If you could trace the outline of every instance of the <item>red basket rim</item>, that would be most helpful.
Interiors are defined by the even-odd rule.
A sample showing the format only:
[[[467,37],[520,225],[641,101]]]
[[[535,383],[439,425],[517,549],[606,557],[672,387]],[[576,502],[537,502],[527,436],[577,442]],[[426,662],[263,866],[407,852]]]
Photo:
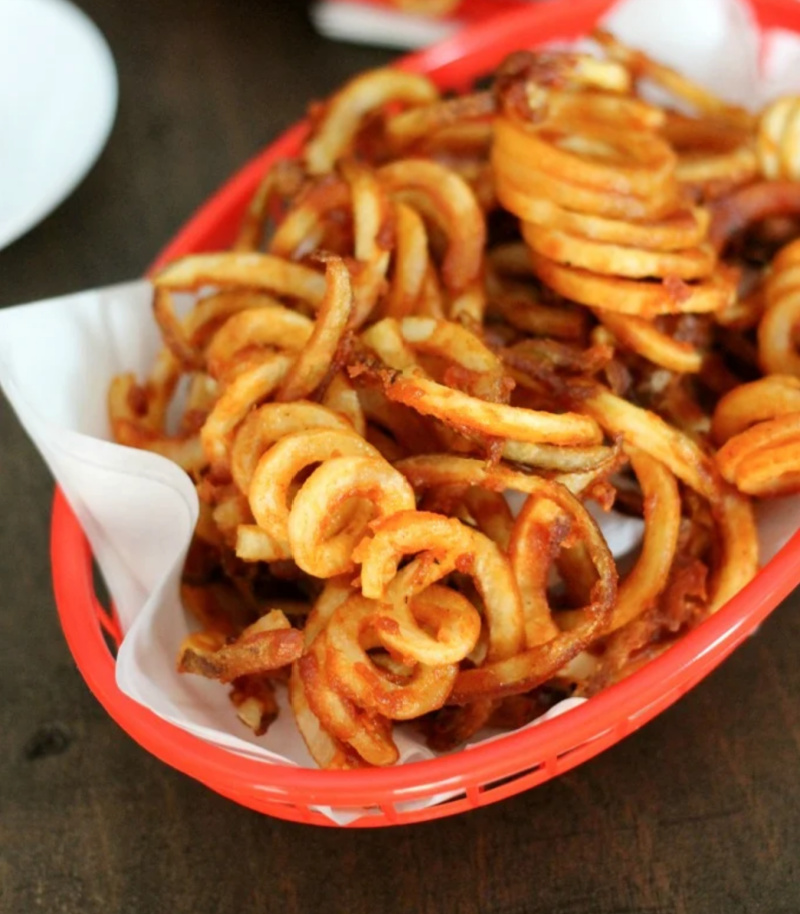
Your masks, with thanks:
[[[722,660],[800,583],[800,530],[739,594],[715,615],[627,679],[562,716],[457,753],[391,768],[341,772],[283,766],[241,756],[210,744],[165,721],[120,692],[114,678],[114,660],[105,643],[97,619],[89,546],[78,522],[59,489],[53,507],[51,550],[56,601],[67,643],[89,687],[116,722],[152,754],[212,787],[225,784],[275,799],[303,797],[306,803],[360,807],[384,800],[396,803],[448,790],[464,790],[499,779],[600,737],[624,721],[635,719],[629,730],[648,720],[647,709],[674,690],[674,698]],[[614,0],[558,0],[549,4],[520,10],[462,33],[426,51],[402,59],[400,67],[434,73],[443,83],[457,86],[465,57],[472,61],[471,75],[488,71],[505,50],[527,40],[533,29],[546,38],[581,34],[602,15]],[[155,261],[154,268],[191,251],[205,250],[221,219],[243,207],[268,162],[295,149],[305,130],[302,124],[292,128],[233,177],[195,214]],[[749,0],[763,27],[779,25],[800,31],[800,5],[791,0]]]

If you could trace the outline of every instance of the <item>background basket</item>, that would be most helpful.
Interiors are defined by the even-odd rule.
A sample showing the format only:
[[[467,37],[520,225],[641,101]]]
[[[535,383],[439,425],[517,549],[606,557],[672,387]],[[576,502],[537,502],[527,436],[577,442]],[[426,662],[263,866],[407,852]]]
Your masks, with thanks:
[[[51,552],[55,598],[67,643],[88,686],[115,721],[144,748],[163,761],[244,806],[283,819],[330,826],[336,824],[315,807],[332,807],[357,814],[351,826],[370,827],[430,820],[477,808],[526,790],[582,763],[633,732],[684,694],[715,667],[800,583],[800,529],[749,585],[716,614],[636,673],[566,714],[528,729],[437,759],[386,769],[323,771],[282,766],[249,759],[210,744],[161,719],[120,692],[116,685],[114,657],[105,638],[120,644],[121,634],[115,618],[102,607],[95,593],[90,549],[81,527],[59,490],[52,505]],[[507,15],[400,62],[402,68],[429,73],[443,88],[462,89],[493,69],[511,49],[579,36],[589,30],[611,4],[611,0],[558,0]],[[242,212],[268,164],[296,152],[304,134],[305,125],[298,125],[245,167],[199,211],[161,254],[154,268],[185,254],[224,248],[231,243]],[[790,0],[750,0],[762,27],[780,27],[800,32],[800,4]],[[445,793],[453,798],[421,810],[419,802]]]

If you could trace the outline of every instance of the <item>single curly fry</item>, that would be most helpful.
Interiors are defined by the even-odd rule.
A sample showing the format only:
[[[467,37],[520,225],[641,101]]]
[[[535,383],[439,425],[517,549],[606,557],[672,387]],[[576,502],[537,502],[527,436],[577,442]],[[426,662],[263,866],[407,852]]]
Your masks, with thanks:
[[[425,378],[413,371],[401,373],[385,380],[384,389],[388,399],[407,405],[423,415],[431,415],[458,429],[467,429],[489,435],[525,442],[584,446],[600,444],[603,436],[594,420],[574,412],[558,413],[529,409],[484,401]]]
[[[347,213],[352,203],[350,188],[344,180],[328,177],[306,188],[299,198],[294,200],[290,209],[284,216],[269,242],[269,251],[272,255],[292,260],[298,260],[324,245],[331,218],[334,213]]]
[[[775,374],[741,385],[725,394],[718,402],[714,411],[711,430],[713,439],[719,446],[723,445],[731,438],[742,433],[755,424],[795,413],[800,413],[800,378],[788,375]]]
[[[717,464],[723,477],[744,494],[763,497],[771,497],[800,491],[800,410],[782,414],[779,418],[759,422],[728,439],[716,456]]]
[[[359,713],[355,706],[332,687],[325,673],[325,657],[326,627],[337,608],[354,593],[344,580],[333,579],[327,582],[316,602],[304,629],[304,656],[294,665],[290,682],[290,698],[303,739],[318,765],[323,758],[331,767],[344,768],[360,767],[364,764],[391,765],[398,759],[398,752],[392,740],[388,721],[375,715]]]
[[[245,629],[233,643],[226,643],[224,637],[203,633],[191,635],[184,641],[179,655],[178,668],[180,672],[190,672],[229,683],[241,676],[264,673],[287,665],[299,657],[302,651],[303,637],[301,632],[291,627],[282,611],[273,610]]]
[[[758,163],[765,178],[772,180],[785,179],[800,180],[800,99],[796,96],[783,96],[770,103],[761,114],[758,125],[757,144]]]
[[[486,236],[485,220],[474,194],[468,184],[451,170],[435,162],[422,159],[402,159],[383,166],[378,171],[379,179],[391,195],[419,210],[443,230],[449,240],[441,268],[442,277],[446,288],[453,290],[463,290],[481,274]]]
[[[373,538],[362,540],[354,552],[354,560],[361,565],[361,586],[364,596],[394,604],[409,599],[455,570],[471,577],[482,597],[489,633],[489,656],[496,659],[511,656],[521,648],[524,638],[524,626],[518,588],[507,558],[489,538],[454,519],[422,511],[393,514],[373,526]],[[399,572],[398,567],[403,557],[418,555]]]
[[[266,356],[259,362],[238,374],[226,387],[202,427],[200,436],[205,454],[212,466],[228,469],[234,433],[239,424],[253,407],[259,404],[274,392],[290,368],[293,359],[284,355],[275,354]]]
[[[258,353],[268,355],[275,350],[285,353],[298,353],[307,345],[314,329],[313,321],[281,305],[242,310],[230,316],[213,336],[206,349],[205,356],[209,372],[215,378],[224,380],[236,373],[241,362]]]
[[[404,658],[406,663],[423,663],[431,665],[457,663],[471,654],[477,644],[481,629],[481,617],[469,600],[455,590],[437,585],[432,585],[407,603],[394,603],[388,613],[383,605],[377,609],[372,624],[382,645],[392,653]]]
[[[716,545],[717,557],[711,578],[708,597],[708,611],[711,615],[720,609],[754,577],[758,569],[758,558],[759,546],[754,513],[751,501],[732,489],[726,489],[718,500],[711,506],[715,524],[717,540]]]
[[[540,606],[546,584],[541,552],[536,554],[536,544],[545,538],[545,557],[554,544],[550,540],[552,533],[559,535],[558,525],[554,531],[550,526],[554,520],[550,507],[554,503],[543,500],[529,499],[518,518],[515,533],[518,543],[534,543],[533,554],[528,555],[522,586],[524,606],[527,595],[529,612],[526,629],[531,640],[545,639],[509,657],[496,659],[489,655],[485,663],[477,668],[460,671],[449,700],[453,704],[465,704],[484,699],[495,699],[526,692],[550,678],[583,650],[599,635],[603,633],[610,620],[617,593],[617,575],[614,563],[606,544],[594,523],[579,503],[581,513],[571,515],[577,526],[576,532],[584,537],[596,564],[598,579],[592,590],[590,604],[587,608],[585,621],[572,631],[560,632],[543,623],[543,613],[537,611],[530,599],[538,592]],[[510,551],[515,555],[514,536]],[[518,561],[517,572],[522,571]]]
[[[175,391],[180,375],[180,364],[170,349],[166,348],[159,354],[153,371],[142,386],[133,374],[121,374],[112,379],[107,395],[107,408],[113,439],[120,444],[150,451],[168,458],[190,473],[201,471],[207,462],[196,426],[172,435],[166,431],[166,413]]]
[[[173,262],[153,278],[154,287],[179,291],[195,291],[204,286],[214,286],[220,288],[240,287],[294,297],[306,301],[313,307],[320,305],[325,293],[325,280],[321,274],[310,268],[269,254],[251,253],[193,254]]]
[[[562,545],[583,543],[595,568],[599,581],[590,606],[583,613],[581,638],[590,640],[606,627],[616,594],[616,570],[608,548],[596,524],[579,500],[557,483],[544,483],[538,497],[528,497],[513,527],[508,553],[520,590],[525,621],[526,647],[532,648],[562,636],[558,626],[553,620],[547,596],[549,567]],[[589,641],[565,640],[570,646],[566,652],[582,650]],[[565,663],[576,654],[565,655]]]
[[[657,365],[682,374],[698,373],[702,369],[703,356],[701,351],[690,344],[675,339],[670,335],[659,330],[652,322],[633,315],[619,314],[609,310],[597,309],[595,313],[599,320],[613,335],[618,342]]]
[[[281,384],[276,394],[276,400],[286,402],[307,397],[320,385],[330,368],[350,317],[353,306],[353,298],[349,272],[341,258],[330,257],[326,262],[326,293],[317,313],[312,332]]]
[[[707,313],[723,309],[735,299],[735,288],[727,275],[717,272],[700,281],[691,284],[682,281],[643,283],[639,280],[597,274],[580,268],[565,266],[536,253],[531,254],[534,271],[539,278],[553,289],[567,298],[593,308],[601,308],[623,314],[651,318],[664,314],[693,313]]]
[[[365,72],[351,80],[328,100],[322,117],[305,147],[304,158],[308,172],[313,175],[325,174],[331,171],[338,160],[348,153],[355,137],[366,115],[391,103],[399,102],[411,105],[430,104],[438,99],[439,94],[434,84],[425,76],[388,69]]]
[[[280,542],[289,542],[289,498],[292,482],[305,468],[335,457],[348,456],[364,456],[382,459],[378,451],[351,430],[318,428],[286,435],[262,455],[252,476],[249,491],[249,502],[257,524]]]
[[[617,599],[606,632],[610,633],[625,625],[652,605],[666,585],[676,555],[681,519],[681,501],[675,477],[664,465],[646,454],[630,448],[628,453],[643,494],[645,528],[641,551],[634,567],[620,584]],[[585,621],[585,610],[571,610],[558,614],[559,626],[570,630]]]
[[[413,490],[403,476],[382,458],[350,456],[331,458],[318,467],[301,487],[293,501],[288,520],[288,536],[294,560],[301,569],[317,578],[328,578],[354,570],[353,550],[365,533],[369,522],[404,510],[414,510],[416,502]],[[347,516],[345,525],[338,530],[336,520],[346,505],[360,503],[363,509]]]
[[[800,354],[797,343],[797,334],[800,327],[800,243],[796,240],[785,246],[776,257],[765,286],[766,307],[758,326],[758,352],[760,365],[765,372],[789,375],[800,377]]]
[[[716,254],[707,243],[677,251],[663,251],[595,241],[531,223],[522,223],[523,237],[531,249],[538,254],[553,261],[603,275],[633,278],[648,278],[673,276],[686,281],[702,279],[710,276],[716,265]]]
[[[293,664],[289,684],[289,696],[298,729],[314,761],[322,768],[344,769],[364,767],[365,763],[355,750],[347,743],[331,734],[311,709],[300,669],[300,663]],[[307,620],[303,633],[304,650],[307,655],[316,638],[324,632],[330,618],[339,606],[354,593],[348,582],[341,579],[332,579],[326,582]],[[315,704],[324,712],[326,695],[331,706],[336,706],[337,694],[328,685],[319,669],[315,653],[312,662],[306,662],[306,674],[313,687]]]
[[[359,396],[359,393],[344,371],[339,371],[333,377],[328,385],[322,398],[322,405],[337,415],[345,418],[356,432],[363,437],[366,430],[366,420]]]
[[[424,223],[420,216],[411,206],[395,201],[394,208],[396,241],[392,257],[392,275],[389,282],[389,288],[380,305],[379,312],[383,317],[402,318],[413,312],[420,296],[429,264],[428,238]]]
[[[395,676],[386,673],[372,662],[362,642],[375,647],[375,638],[380,644],[380,631],[374,628],[381,624],[375,616],[380,607],[376,602],[359,597],[352,597],[333,614],[326,631],[326,669],[334,686],[360,707],[395,720],[412,719],[439,708],[446,702],[459,668],[455,662],[430,664],[422,662],[415,662],[408,677],[399,682]],[[421,618],[431,617],[429,608],[421,601],[417,611]],[[390,616],[382,616],[383,624],[388,626],[386,620],[393,621]]]
[[[598,421],[612,435],[622,437],[626,443],[645,452],[665,465],[680,479],[713,503],[717,499],[719,491],[719,475],[713,461],[692,439],[651,412],[636,406],[613,394],[601,385],[596,384],[591,387],[591,394],[581,400],[581,407]]]
[[[234,481],[243,494],[248,495],[251,480],[259,460],[269,447],[286,435],[317,428],[331,428],[347,431],[352,430],[351,422],[326,407],[307,401],[299,400],[291,403],[267,403],[251,411],[238,428],[231,451],[231,473]]]

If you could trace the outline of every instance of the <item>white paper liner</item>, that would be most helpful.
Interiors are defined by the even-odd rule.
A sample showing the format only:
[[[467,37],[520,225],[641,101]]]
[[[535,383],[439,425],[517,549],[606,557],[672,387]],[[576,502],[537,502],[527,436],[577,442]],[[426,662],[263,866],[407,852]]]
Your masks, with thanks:
[[[190,480],[179,468],[159,456],[110,444],[105,392],[113,375],[130,370],[143,377],[149,370],[159,346],[159,334],[151,313],[151,286],[144,280],[0,311],[0,385],[61,486],[85,530],[116,605],[125,637],[116,661],[117,684],[122,691],[163,718],[216,745],[271,763],[314,767],[283,698],[282,712],[265,737],[257,738],[234,717],[225,686],[199,677],[176,674],[175,654],[190,625],[177,597],[180,573],[197,514],[197,498]],[[759,43],[747,9],[733,0],[708,0],[700,6],[691,0],[624,0],[605,23],[621,37],[694,76],[729,99],[753,103],[800,85],[800,39],[786,32],[769,34],[766,46],[774,54],[766,60],[765,77],[757,82]],[[798,528],[800,498],[770,502],[758,509],[762,561],[768,560]],[[617,516],[603,522],[615,553],[625,553],[638,538],[642,522],[624,522]],[[402,764],[435,756],[409,729],[399,726],[395,731]],[[343,825],[367,811],[318,808],[333,820]],[[414,801],[415,809],[431,805],[452,794]],[[556,706],[549,714],[563,713],[578,701],[573,699]]]
[[[347,41],[363,44],[371,44],[400,49],[421,48],[447,37],[459,28],[457,20],[439,19],[417,15],[411,15],[389,8],[381,8],[356,1],[342,0],[321,0],[311,5],[309,12],[315,28],[323,35],[334,40]]]

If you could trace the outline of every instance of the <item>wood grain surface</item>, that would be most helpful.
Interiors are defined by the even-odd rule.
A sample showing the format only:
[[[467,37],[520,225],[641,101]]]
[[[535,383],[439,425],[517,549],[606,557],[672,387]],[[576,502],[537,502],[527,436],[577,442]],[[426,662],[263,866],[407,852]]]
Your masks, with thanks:
[[[382,914],[386,912],[546,912],[550,914],[700,914],[800,911],[800,594],[795,593],[723,667],[666,713],[618,746],[554,782],[484,810],[430,824],[369,832],[317,829],[270,820],[235,805],[148,756],[110,720],[88,691],[70,658],[58,625],[49,580],[48,539],[52,481],[5,402],[0,403],[0,913],[47,912],[70,914],[222,914],[248,912]],[[325,43],[307,25],[305,5],[288,0],[82,0],[81,4],[103,30],[115,54],[120,76],[120,107],[111,140],[94,170],[67,202],[31,233],[0,253],[0,306],[110,283],[139,275],[178,226],[227,176],[303,112],[309,99],[323,95],[352,73],[390,60],[389,53]]]

